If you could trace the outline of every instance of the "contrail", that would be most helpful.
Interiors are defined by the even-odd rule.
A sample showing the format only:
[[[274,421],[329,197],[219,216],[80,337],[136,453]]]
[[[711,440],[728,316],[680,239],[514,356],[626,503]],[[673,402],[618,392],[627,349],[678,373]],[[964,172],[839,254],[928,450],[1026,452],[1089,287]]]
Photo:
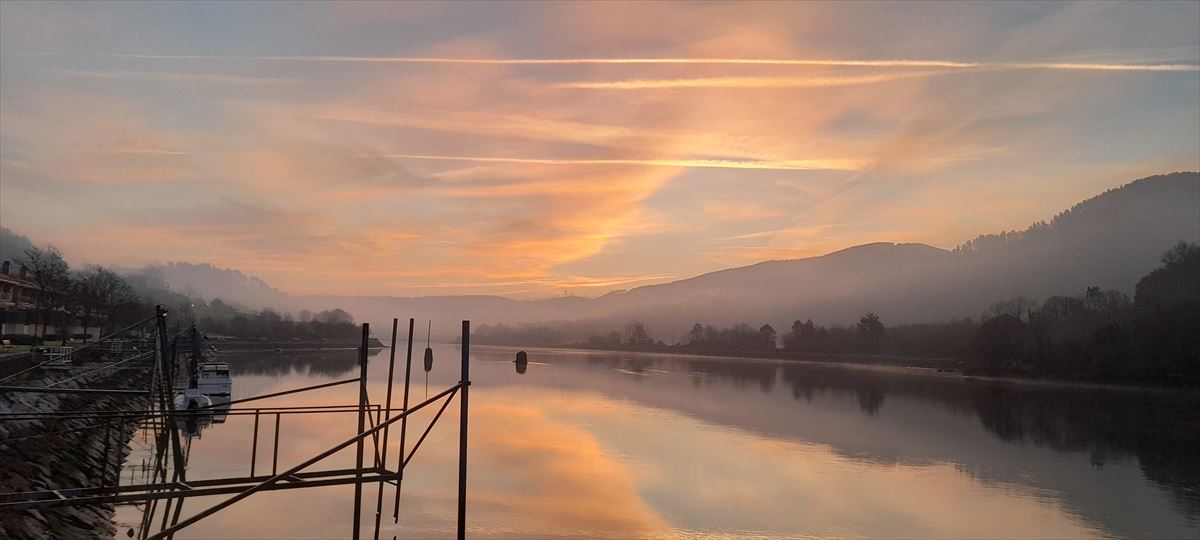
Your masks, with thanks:
[[[157,149],[131,148],[115,148],[113,149],[98,150],[92,153],[103,154],[130,155],[192,155],[189,152]]]
[[[1057,62],[1036,63],[1006,62],[1002,63],[990,64],[990,66],[1007,69],[1035,69],[1058,70],[1083,70],[1106,71],[1141,71],[1174,72],[1200,72],[1200,65],[1186,64],[1130,64],[1108,63],[1079,63]]]
[[[302,62],[402,63],[423,64],[536,65],[605,64],[655,64],[782,65],[824,66],[905,67],[940,67],[961,68],[980,67],[980,63],[937,60],[852,60],[826,59],[768,59],[746,58],[461,58],[439,57],[377,57],[343,56],[239,56],[118,54],[113,56],[122,58],[151,59],[227,60],[293,61]]]
[[[848,159],[774,160],[770,161],[750,160],[682,159],[574,159],[461,156],[411,154],[380,154],[381,157],[400,159],[411,159],[489,163],[534,164],[561,165],[631,165],[690,168],[749,169],[772,170],[833,170],[856,171],[866,165],[866,160]]]
[[[365,56],[232,56],[198,55],[116,54],[111,57],[138,59],[209,60],[378,63],[427,64],[529,65],[613,64],[617,65],[642,64],[750,65],[799,66],[891,67],[904,68],[923,67],[961,69],[1024,69],[1169,72],[1200,72],[1200,65],[1169,63],[1107,63],[987,61],[964,61],[928,59],[798,59],[776,58],[697,58],[685,57],[663,58],[463,58],[441,57]],[[4,56],[48,56],[43,53],[5,53]]]
[[[932,72],[906,73],[848,77],[722,77],[671,79],[640,79],[609,81],[578,81],[555,84],[557,88],[589,89],[676,89],[699,88],[812,88],[869,84],[949,73],[946,71]]]

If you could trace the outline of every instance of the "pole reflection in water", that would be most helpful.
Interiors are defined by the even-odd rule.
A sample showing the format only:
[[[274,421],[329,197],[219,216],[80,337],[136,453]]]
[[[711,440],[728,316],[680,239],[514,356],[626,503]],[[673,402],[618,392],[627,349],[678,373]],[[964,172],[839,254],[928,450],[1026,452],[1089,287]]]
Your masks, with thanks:
[[[426,396],[426,400],[428,398],[429,374],[433,367],[433,351],[430,345],[431,325],[431,321],[429,321],[429,325],[427,331],[427,346],[424,352],[424,360],[423,358],[424,369],[426,376],[426,386],[425,390]]]
[[[900,370],[850,368],[834,365],[625,353],[536,350],[538,369],[521,372],[514,348],[472,348],[469,527],[471,537],[576,536],[602,538],[717,536],[736,537],[843,536],[949,538],[978,537],[1139,537],[1196,538],[1200,530],[1200,400],[1195,393],[1130,391],[982,381]],[[353,487],[261,493],[186,531],[180,538],[226,537],[347,536]],[[405,476],[404,501],[397,524],[385,522],[383,536],[451,538],[454,532],[457,425],[449,421],[435,426]],[[229,358],[236,381],[234,398],[343,378],[356,367],[353,350],[343,356],[333,353]],[[213,477],[230,468],[249,470],[246,448],[254,417],[230,415],[223,425],[192,441],[188,478]],[[321,440],[353,434],[352,418],[322,413],[292,417],[280,440],[280,468],[320,451]],[[269,403],[275,407],[352,401],[356,389],[333,387],[304,396],[284,396]],[[429,370],[430,382],[440,387],[457,382],[458,367],[438,365]],[[370,394],[383,397],[386,362],[372,362]],[[353,453],[342,452],[330,466],[353,465]],[[436,411],[420,411],[412,420],[424,426]],[[456,354],[455,345],[439,345],[442,354]],[[287,520],[262,520],[261,515],[286,515]]]

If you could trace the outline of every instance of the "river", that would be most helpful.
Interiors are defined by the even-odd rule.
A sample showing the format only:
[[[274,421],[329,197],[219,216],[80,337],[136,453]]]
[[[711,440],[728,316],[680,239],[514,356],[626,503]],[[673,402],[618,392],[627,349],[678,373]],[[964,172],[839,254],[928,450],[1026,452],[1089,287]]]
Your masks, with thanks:
[[[520,374],[512,361],[516,349],[475,346],[471,370],[468,522],[470,537],[715,538],[903,537],[908,538],[1200,538],[1200,398],[1195,392],[1163,392],[969,379],[921,370],[869,368],[829,364],[632,353],[529,349],[530,366]],[[259,493],[184,530],[180,538],[344,538],[350,535],[353,485]],[[386,491],[381,538],[452,537],[455,529],[458,410],[455,402],[432,431],[406,471],[399,524],[391,523],[392,487]],[[234,372],[234,399],[357,376],[355,351],[340,352],[226,354]],[[248,475],[253,416],[231,416],[190,440],[188,479]],[[356,418],[352,413],[285,416],[280,431],[279,470],[293,465],[354,434]],[[427,392],[432,395],[458,381],[459,348],[437,344]],[[261,402],[281,406],[354,403],[358,387],[347,385]],[[387,350],[370,358],[370,400],[384,400]],[[261,418],[257,473],[269,470],[274,418]],[[418,348],[414,353],[413,404],[424,399],[426,386]],[[373,530],[376,485],[364,488],[363,531]],[[319,465],[329,469],[354,465],[353,446]],[[437,409],[416,412],[410,426],[409,446]],[[118,510],[118,527],[136,527],[141,513],[127,506]],[[187,499],[183,517],[221,500],[226,496]],[[394,467],[398,432],[393,429],[389,465]],[[125,471],[134,477],[139,458],[136,450]],[[402,382],[403,350],[397,360],[397,380]]]

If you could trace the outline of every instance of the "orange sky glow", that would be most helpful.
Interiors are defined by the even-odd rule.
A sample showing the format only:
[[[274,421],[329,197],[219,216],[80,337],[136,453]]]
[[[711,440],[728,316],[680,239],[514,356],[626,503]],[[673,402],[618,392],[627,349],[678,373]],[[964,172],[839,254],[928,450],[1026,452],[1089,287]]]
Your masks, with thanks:
[[[976,235],[1027,226],[1090,196],[1142,176],[1200,167],[1200,4],[908,4],[808,3],[300,4],[74,4],[6,2],[0,13],[0,225],[63,249],[71,262],[131,265],[180,260],[234,267],[294,294],[494,294],[532,298],[568,293],[589,296],[767,259],[807,257],[871,241],[922,242],[948,249]]]

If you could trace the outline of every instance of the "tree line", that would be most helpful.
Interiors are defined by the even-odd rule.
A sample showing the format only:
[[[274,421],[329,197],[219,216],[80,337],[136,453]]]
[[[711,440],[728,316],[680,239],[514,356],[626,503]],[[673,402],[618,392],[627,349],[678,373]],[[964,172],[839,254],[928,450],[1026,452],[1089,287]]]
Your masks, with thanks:
[[[272,340],[322,341],[327,340],[352,341],[360,337],[361,330],[349,313],[339,308],[321,311],[314,313],[308,310],[301,310],[296,319],[288,312],[281,313],[269,308],[251,313],[243,313],[220,299],[215,299],[203,306],[198,315],[198,326],[211,335],[220,335],[247,338],[266,338]]]
[[[1162,266],[1139,279],[1133,300],[1119,292],[1090,287],[1080,296],[1053,296],[1039,306],[1032,301],[1017,305],[1012,302],[996,307],[994,315],[982,322],[973,344],[974,357],[980,370],[989,373],[1014,373],[1061,378],[1112,381],[1164,382],[1191,385],[1200,384],[1200,246],[1181,242],[1162,255]]]
[[[50,245],[44,248],[29,247],[23,250],[23,260],[17,261],[26,267],[28,280],[32,283],[32,298],[35,332],[30,341],[57,339],[65,340],[69,337],[89,338],[88,329],[95,327],[100,334],[113,330],[122,322],[127,308],[138,302],[138,296],[127,281],[111,270],[102,266],[92,265],[80,270],[72,270],[56,246]],[[84,333],[77,336],[67,336],[66,328],[76,324],[84,327]],[[59,334],[48,334],[49,328],[59,328]]]
[[[174,331],[194,325],[206,333],[248,338],[316,340],[356,340],[360,332],[351,315],[340,308],[315,312],[300,310],[298,319],[271,309],[249,312],[218,298],[211,301],[173,291],[161,276],[146,274],[123,276],[104,266],[91,265],[73,271],[56,246],[49,246],[25,248],[17,262],[26,268],[26,279],[30,282],[32,311],[7,314],[10,323],[34,324],[33,335],[8,334],[3,337],[19,344],[37,344],[73,338],[85,341],[111,332],[152,314],[155,306],[160,305],[168,310],[168,327]],[[68,328],[82,326],[83,332],[70,335]]]
[[[937,365],[958,365],[971,373],[1150,384],[1200,385],[1200,246],[1181,242],[1162,255],[1161,266],[1137,281],[1134,299],[1118,291],[1087,287],[1081,294],[1052,296],[1043,302],[1020,296],[993,303],[978,320],[967,318],[941,322],[887,326],[879,315],[867,312],[854,325],[828,327],[796,319],[782,336],[768,323],[756,327],[743,322],[724,329],[696,322],[687,334],[670,345],[653,339],[647,326],[637,321],[606,333],[591,333],[585,340],[573,339],[571,329],[537,325],[480,327],[475,334],[477,342],[524,346],[554,346],[569,345],[607,349],[664,350],[774,357],[809,357],[815,355],[883,356],[945,360]]]

